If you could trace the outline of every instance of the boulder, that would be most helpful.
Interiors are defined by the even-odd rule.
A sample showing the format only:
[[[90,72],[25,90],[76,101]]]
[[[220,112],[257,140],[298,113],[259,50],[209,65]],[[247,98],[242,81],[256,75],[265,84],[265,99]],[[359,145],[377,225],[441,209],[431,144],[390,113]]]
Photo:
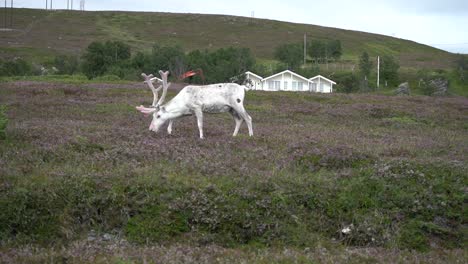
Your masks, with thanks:
[[[430,85],[432,92],[433,90],[433,95],[437,96],[441,96],[449,94],[448,93],[449,80],[442,78],[437,78],[429,81],[429,87]]]
[[[398,95],[408,95],[410,94],[410,90],[409,83],[407,82],[400,84],[398,88],[395,90],[395,94]]]

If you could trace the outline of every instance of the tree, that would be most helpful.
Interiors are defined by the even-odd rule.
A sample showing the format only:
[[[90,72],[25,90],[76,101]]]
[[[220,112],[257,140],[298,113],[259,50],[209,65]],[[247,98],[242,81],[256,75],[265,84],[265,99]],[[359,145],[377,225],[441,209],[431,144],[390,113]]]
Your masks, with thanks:
[[[326,41],[318,40],[312,40],[308,46],[308,55],[315,60],[316,63],[328,62],[329,59],[339,60],[342,55],[342,48],[340,40],[330,40]]]
[[[185,72],[187,68],[186,56],[183,50],[180,46],[161,46],[157,44],[153,46],[152,52],[150,56],[149,63],[145,68],[145,71],[150,72],[157,70],[166,70],[170,71],[173,76],[179,76]]]
[[[319,63],[320,60],[326,56],[326,47],[325,43],[319,40],[312,40],[309,45],[307,51],[308,49],[308,55],[315,60],[316,63]]]
[[[341,41],[339,40],[332,40],[328,42],[328,48],[330,52],[331,57],[335,60],[339,60],[341,58],[342,54],[342,50]]]
[[[359,62],[359,68],[361,77],[365,77],[364,78],[366,81],[370,75],[372,67],[372,63],[367,52],[363,52],[360,57]]]
[[[199,68],[203,70],[207,83],[225,82],[229,81],[232,77],[238,77],[237,80],[242,81],[242,74],[249,70],[251,70],[255,64],[255,60],[248,48],[239,48],[232,47],[228,48],[222,48],[212,52],[195,50],[188,54],[188,64],[190,69],[197,69]],[[197,76],[191,81],[196,82],[201,81]]]
[[[380,73],[382,80],[386,81],[389,85],[394,85],[392,86],[398,85],[398,70],[400,66],[399,65],[397,61],[391,56],[386,55],[381,58],[381,62]]]
[[[98,42],[92,42],[87,48],[83,57],[83,62],[82,67],[85,74],[89,79],[104,75],[110,66],[114,67],[131,58],[130,46],[122,42],[118,41],[108,41],[104,43]]]
[[[286,64],[289,69],[294,70],[300,65],[303,60],[303,48],[301,44],[297,43],[292,43],[294,44],[284,44],[279,46],[275,49],[274,56],[276,59]]]
[[[144,72],[145,67],[148,65],[149,65],[150,57],[149,59],[149,54],[146,54],[140,51],[138,51],[134,56],[132,59],[132,67],[133,67],[140,70],[142,72]]]

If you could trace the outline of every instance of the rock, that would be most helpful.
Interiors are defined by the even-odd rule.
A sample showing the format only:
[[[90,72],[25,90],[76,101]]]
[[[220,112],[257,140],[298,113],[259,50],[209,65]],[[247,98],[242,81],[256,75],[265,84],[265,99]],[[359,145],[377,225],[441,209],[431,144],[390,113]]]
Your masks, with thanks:
[[[433,90],[433,95],[440,96],[447,95],[448,93],[448,91],[449,81],[443,78],[437,78],[432,80],[431,81],[430,79],[429,84]]]
[[[109,234],[105,233],[103,236],[103,240],[106,241],[108,241],[112,239],[112,236]]]
[[[407,82],[400,84],[398,88],[395,90],[395,94],[398,95],[408,95],[410,94],[410,90],[409,83]]]

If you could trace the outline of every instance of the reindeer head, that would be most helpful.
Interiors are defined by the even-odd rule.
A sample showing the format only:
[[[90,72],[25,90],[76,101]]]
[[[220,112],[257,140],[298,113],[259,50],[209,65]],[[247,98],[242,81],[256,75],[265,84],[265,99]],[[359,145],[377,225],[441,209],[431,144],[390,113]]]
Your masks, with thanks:
[[[156,89],[153,85],[153,81],[158,78],[153,78],[152,74],[148,76],[144,72],[142,75],[153,93],[153,102],[150,108],[145,107],[142,105],[136,107],[136,109],[147,116],[151,114],[153,115],[152,121],[148,129],[155,132],[158,132],[159,128],[169,119],[166,110],[163,105],[165,98],[167,94],[167,89],[169,88],[170,84],[167,83],[167,79],[169,72],[165,72],[159,71],[162,79],[162,84]],[[161,88],[163,89],[163,93],[161,97],[158,102],[158,93]]]

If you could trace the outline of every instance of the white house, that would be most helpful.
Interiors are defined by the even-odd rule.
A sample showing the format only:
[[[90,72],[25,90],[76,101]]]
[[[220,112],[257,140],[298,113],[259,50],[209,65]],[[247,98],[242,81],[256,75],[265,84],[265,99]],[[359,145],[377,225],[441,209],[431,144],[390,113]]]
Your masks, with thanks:
[[[317,76],[310,79],[309,80],[313,83],[311,89],[309,90],[313,92],[328,93],[332,93],[333,91],[333,85],[335,85],[337,84],[333,81],[320,75]]]
[[[260,76],[249,71],[248,71],[244,74],[246,75],[246,79],[250,79],[252,83],[252,88],[250,89],[257,90],[262,90],[262,82],[263,78]]]
[[[312,78],[308,79],[300,75],[289,70],[284,71],[265,78],[264,78],[249,71],[245,73],[246,75],[246,79],[250,79],[253,85],[252,89],[256,90],[273,91],[307,91],[314,92],[329,93],[333,92],[333,85],[337,84],[333,81],[328,79],[320,75]]]
[[[306,78],[289,70],[284,71],[270,76],[263,79],[263,90],[268,91],[309,91],[309,84],[313,83]]]

